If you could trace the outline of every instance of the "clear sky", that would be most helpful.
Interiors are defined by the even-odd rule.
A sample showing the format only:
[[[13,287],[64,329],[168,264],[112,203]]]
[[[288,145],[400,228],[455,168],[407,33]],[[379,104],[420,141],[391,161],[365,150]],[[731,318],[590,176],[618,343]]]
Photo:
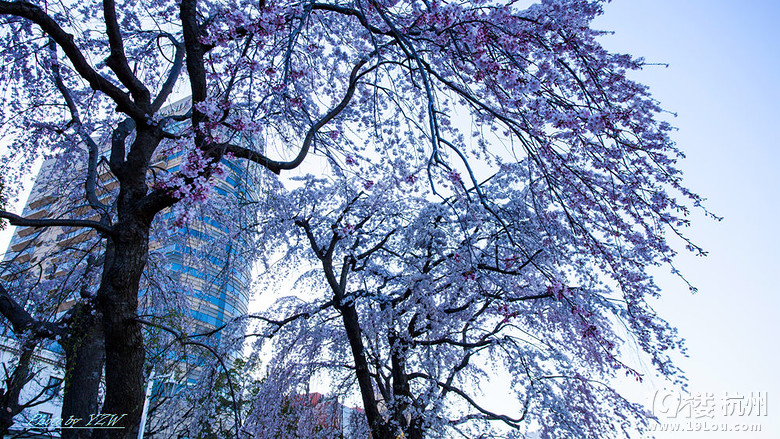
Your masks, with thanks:
[[[679,115],[670,121],[679,129],[674,138],[687,157],[681,164],[688,186],[709,199],[705,206],[725,219],[720,223],[696,215],[689,234],[711,254],[705,259],[682,254],[677,266],[700,291],[695,295],[689,294],[686,285],[664,272],[658,278],[664,294],[655,309],[677,327],[687,341],[689,357],[679,363],[687,373],[691,392],[713,392],[716,418],[669,420],[665,422],[714,422],[718,424],[761,424],[762,432],[701,432],[657,433],[661,438],[780,438],[780,281],[778,277],[780,270],[780,143],[777,130],[780,126],[780,0],[614,0],[597,21],[595,27],[616,32],[602,40],[609,49],[644,56],[648,62],[668,63],[670,67],[649,67],[634,77],[650,86],[654,96],[667,109]],[[767,392],[767,417],[723,416],[724,393]],[[645,385],[644,402],[650,404],[655,390]]]

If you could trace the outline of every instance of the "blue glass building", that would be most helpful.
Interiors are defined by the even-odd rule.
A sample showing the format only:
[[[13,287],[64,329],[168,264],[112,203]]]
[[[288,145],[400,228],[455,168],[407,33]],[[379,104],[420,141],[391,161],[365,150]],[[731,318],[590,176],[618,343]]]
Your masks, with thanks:
[[[221,177],[215,177],[212,193],[222,203],[216,208],[187,205],[187,219],[180,228],[173,226],[178,214],[170,209],[158,214],[155,227],[166,229],[162,236],[153,234],[150,243],[150,260],[156,256],[154,269],[165,272],[168,281],[163,284],[153,280],[143,280],[139,294],[140,307],[159,317],[164,317],[165,306],[153,307],[151,289],[176,289],[187,298],[187,312],[190,324],[183,327],[189,333],[205,333],[221,327],[233,319],[247,313],[252,258],[246,254],[251,251],[250,238],[241,230],[253,220],[247,216],[251,209],[241,209],[257,198],[250,172],[237,161],[225,159],[221,161],[225,172]],[[84,228],[54,227],[42,229],[17,227],[5,255],[1,276],[9,280],[23,270],[37,270],[39,277],[50,281],[61,280],[61,285],[53,289],[59,295],[48,302],[58,303],[57,312],[68,308],[78,296],[79,279],[68,274],[85,261],[79,255],[91,251],[98,255],[103,244],[93,230]],[[51,158],[43,163],[21,216],[33,218],[65,217],[97,220],[97,214],[85,206],[74,207],[62,191],[67,190],[83,191],[82,175],[78,175],[72,185],[62,183],[65,178],[74,178],[72,168],[83,167],[84,151],[79,151],[72,157],[59,156]],[[186,153],[176,152],[158,158],[149,176],[155,178],[176,174]],[[99,167],[99,197],[109,205],[118,186],[106,164]],[[184,114],[190,107],[189,98],[162,109],[162,115]],[[177,122],[167,130],[174,131],[186,129],[186,123]],[[95,276],[89,289],[96,289],[99,276]],[[219,341],[220,333],[214,333],[214,341]],[[21,282],[24,276],[16,276]]]

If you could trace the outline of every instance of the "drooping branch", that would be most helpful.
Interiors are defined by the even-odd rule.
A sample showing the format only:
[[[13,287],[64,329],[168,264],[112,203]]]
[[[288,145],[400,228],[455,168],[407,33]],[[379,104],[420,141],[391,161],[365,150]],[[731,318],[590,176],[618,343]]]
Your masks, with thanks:
[[[494,341],[483,337],[480,341],[471,342],[459,341],[448,338],[444,338],[432,340],[416,340],[411,343],[415,346],[424,346],[449,345],[456,346],[464,348],[474,348],[486,346],[494,343]]]
[[[376,68],[376,65],[361,72],[360,69],[368,62],[368,58],[362,58],[356,63],[351,72],[347,89],[344,96],[340,102],[321,118],[314,123],[308,130],[298,154],[292,161],[280,161],[272,160],[257,152],[237,145],[229,144],[223,145],[226,151],[237,157],[253,161],[267,168],[278,175],[283,170],[289,170],[297,168],[303,161],[307,155],[318,131],[345,109],[353,97],[358,81],[362,76]]]
[[[223,359],[215,349],[207,344],[193,340],[188,336],[174,329],[162,324],[145,320],[137,317],[135,320],[140,323],[149,326],[155,327],[163,330],[173,335],[180,344],[187,345],[191,345],[200,347],[206,350],[216,358],[224,372],[227,380],[232,400],[236,435],[237,438],[241,437],[240,432],[241,421],[237,399],[235,394],[234,387],[229,371]]]
[[[331,300],[319,305],[315,310],[302,312],[289,316],[281,320],[277,320],[254,314],[247,315],[248,318],[256,319],[275,327],[270,334],[262,334],[263,337],[267,337],[272,336],[281,330],[287,324],[300,319],[307,319],[326,309],[334,306],[334,302]],[[257,336],[261,334],[250,334],[253,336]]]
[[[138,121],[145,121],[147,114],[132,101],[129,95],[93,69],[75,42],[74,36],[68,33],[51,17],[41,8],[31,3],[24,1],[8,1],[0,0],[0,15],[11,15],[27,19],[38,25],[42,30],[60,46],[76,70],[90,85],[92,89],[106,94],[115,102],[121,111]]]
[[[96,194],[97,178],[97,167],[99,152],[98,146],[84,126],[80,117],[78,109],[71,93],[63,81],[61,73],[61,67],[57,58],[56,43],[52,38],[49,39],[50,65],[55,85],[62,95],[65,100],[71,116],[72,123],[76,126],[76,130],[82,142],[86,144],[88,152],[87,177],[85,181],[85,191],[88,202],[92,208],[102,212],[101,216],[101,220],[106,223],[108,222],[108,217],[105,212],[110,207],[100,202]]]
[[[512,418],[508,416],[492,412],[484,408],[466,393],[458,387],[439,381],[429,375],[419,372],[408,374],[409,380],[421,378],[432,382],[436,385],[458,395],[462,398],[472,407],[484,415],[485,418],[491,420],[499,420],[514,428],[518,428],[520,424],[525,418],[526,414],[526,409],[519,418]]]
[[[341,14],[356,17],[364,28],[375,34],[390,36],[394,36],[393,31],[384,30],[370,24],[366,18],[362,11],[355,9],[333,4],[318,3],[314,3],[310,6],[312,10],[319,10],[335,12]]]
[[[439,125],[433,87],[432,86],[426,66],[415,47],[409,39],[407,35],[400,31],[384,10],[383,6],[379,4],[376,0],[369,0],[369,2],[379,14],[382,19],[389,27],[393,36],[406,56],[417,64],[419,73],[423,83],[424,89],[426,94],[428,118],[432,148],[432,153],[429,162],[429,169],[432,163],[436,164],[440,163],[438,149],[440,137],[439,130]]]

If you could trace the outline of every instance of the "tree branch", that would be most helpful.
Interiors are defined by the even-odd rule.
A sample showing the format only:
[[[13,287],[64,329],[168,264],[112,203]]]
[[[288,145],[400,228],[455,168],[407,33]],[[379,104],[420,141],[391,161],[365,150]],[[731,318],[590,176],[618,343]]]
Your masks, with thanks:
[[[165,325],[137,318],[135,320],[139,323],[161,329],[173,335],[180,344],[198,346],[203,348],[210,352],[218,361],[225,374],[228,383],[233,405],[233,409],[235,421],[236,438],[240,437],[240,427],[241,423],[239,410],[232,380],[228,369],[222,358],[215,349],[207,344],[191,340],[191,337]]]
[[[525,261],[515,270],[507,270],[503,269],[487,264],[483,264],[481,263],[476,265],[476,268],[497,273],[509,275],[522,275],[521,270],[528,265],[532,263],[533,259],[543,251],[542,249],[538,250]]]
[[[98,146],[84,127],[75,102],[71,93],[64,83],[60,70],[61,68],[57,57],[56,46],[56,42],[50,38],[49,43],[51,69],[55,85],[62,95],[70,112],[72,121],[76,126],[76,130],[82,141],[86,144],[88,151],[87,177],[85,181],[85,191],[87,200],[92,208],[103,212],[101,219],[108,223],[108,217],[105,211],[110,207],[100,202],[96,194],[97,176],[97,167],[99,151]]]
[[[319,306],[313,311],[306,311],[289,316],[281,320],[276,320],[258,315],[248,315],[247,317],[263,321],[264,322],[277,327],[272,331],[271,335],[276,334],[284,325],[301,318],[307,319],[312,316],[334,305],[332,300],[324,303]]]
[[[24,218],[18,215],[4,211],[0,211],[0,217],[9,220],[10,224],[16,226],[37,227],[35,228],[63,226],[78,227],[85,227],[94,229],[102,233],[107,236],[113,236],[114,231],[112,227],[106,225],[96,221],[86,220],[64,219],[34,219]]]
[[[378,34],[388,36],[392,36],[396,35],[392,31],[384,30],[370,24],[363,13],[361,11],[354,9],[332,4],[318,3],[314,3],[310,6],[312,10],[319,10],[335,12],[340,14],[352,16],[356,17],[364,28],[375,34]]]
[[[125,156],[126,148],[125,141],[137,124],[135,122],[132,118],[128,118],[118,124],[116,128],[112,131],[111,144],[111,152],[109,160],[109,166],[112,172],[120,180],[123,178],[122,167],[125,161]]]
[[[106,65],[114,71],[120,81],[131,93],[136,103],[144,107],[148,107],[150,99],[150,92],[140,80],[134,75],[129,66],[124,50],[123,37],[117,19],[116,7],[114,0],[103,0],[103,9],[107,35],[110,48],[110,55],[105,61]]]
[[[11,324],[15,334],[21,334],[26,331],[31,331],[36,338],[42,338],[53,339],[58,335],[62,336],[63,332],[60,327],[50,322],[36,320],[20,305],[16,301],[2,285],[0,285],[0,312]]]
[[[345,109],[353,96],[357,85],[358,79],[375,68],[375,66],[360,73],[360,68],[368,62],[368,58],[362,58],[353,68],[350,75],[349,84],[345,94],[341,101],[325,115],[313,124],[307,132],[300,150],[297,156],[292,161],[278,161],[272,160],[259,153],[237,145],[228,144],[222,145],[226,151],[237,157],[247,159],[255,162],[267,168],[278,175],[282,170],[289,170],[294,169],[302,163],[306,156],[314,140],[316,133],[325,125]]]
[[[0,15],[11,15],[27,19],[38,25],[42,30],[60,46],[77,71],[90,85],[93,90],[103,92],[115,102],[121,111],[138,121],[146,121],[147,114],[132,101],[129,95],[93,69],[75,43],[74,37],[63,30],[58,23],[39,7],[26,1],[8,1],[0,0]]]
[[[514,419],[508,416],[495,413],[485,409],[478,404],[472,398],[459,388],[439,381],[426,374],[417,372],[408,375],[409,379],[422,378],[429,380],[446,390],[455,393],[464,399],[470,405],[485,416],[487,419],[494,420],[499,420],[514,428],[518,428],[520,423],[525,419],[526,411],[518,418]]]
[[[175,84],[183,68],[184,57],[185,49],[183,43],[177,41],[174,36],[166,32],[162,32],[158,37],[165,37],[171,41],[175,48],[174,60],[167,78],[158,95],[152,104],[151,109],[152,112],[156,112],[161,108],[165,101],[172,91]]]
[[[207,96],[206,89],[207,85],[204,61],[205,50],[203,46],[200,42],[200,29],[197,19],[197,0],[182,0],[180,7],[180,13],[184,43],[186,52],[186,66],[190,82],[190,86],[192,98],[192,127],[196,133],[196,143],[200,147],[203,140],[202,134],[198,134],[200,125],[205,119],[205,115],[197,109],[197,105],[205,100]]]
[[[416,340],[411,343],[415,346],[432,346],[445,344],[452,345],[465,348],[473,348],[486,346],[491,344],[495,341],[491,340],[485,339],[475,342],[462,342],[450,339],[451,338],[441,338],[443,339],[429,340]]]

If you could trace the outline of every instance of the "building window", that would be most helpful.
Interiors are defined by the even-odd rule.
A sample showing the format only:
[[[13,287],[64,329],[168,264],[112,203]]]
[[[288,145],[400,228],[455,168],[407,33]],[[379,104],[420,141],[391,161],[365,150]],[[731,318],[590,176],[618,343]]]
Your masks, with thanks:
[[[62,381],[62,378],[51,376],[44,392],[46,396],[53,397],[58,395]]]

